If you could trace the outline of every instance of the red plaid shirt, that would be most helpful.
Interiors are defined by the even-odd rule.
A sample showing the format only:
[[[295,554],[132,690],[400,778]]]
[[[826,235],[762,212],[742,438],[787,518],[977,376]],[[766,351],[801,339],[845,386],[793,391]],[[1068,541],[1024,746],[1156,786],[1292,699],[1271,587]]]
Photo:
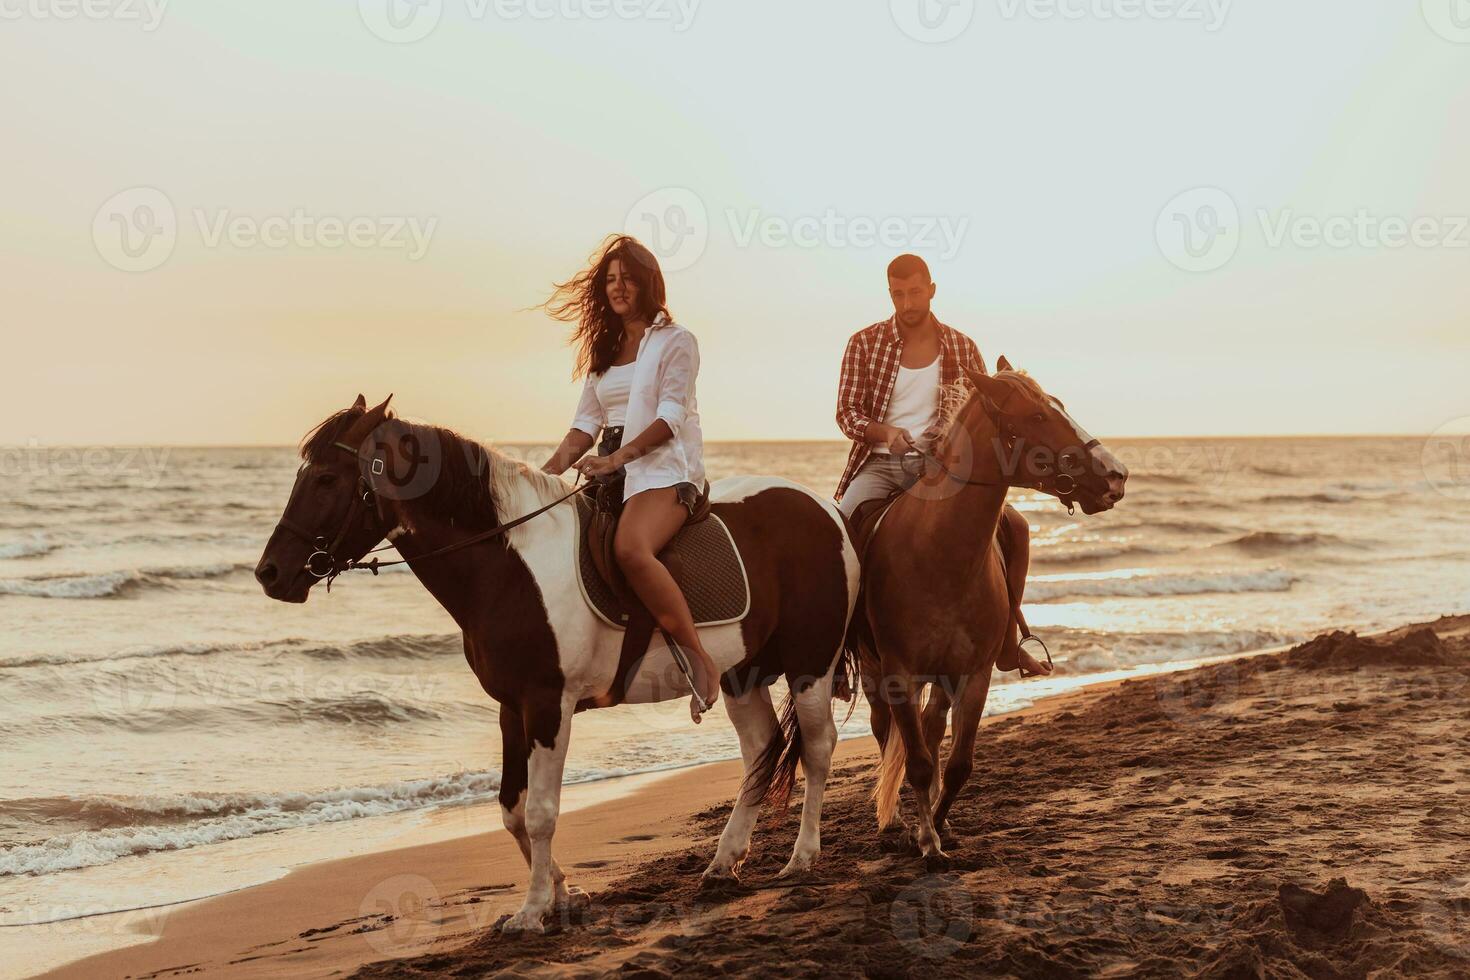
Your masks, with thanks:
[[[873,450],[864,438],[870,423],[883,421],[893,393],[900,365],[903,340],[894,317],[861,330],[851,337],[843,357],[836,419],[840,428],[854,443],[835,495],[838,501]],[[941,350],[940,386],[958,383],[966,369],[988,374],[979,349],[970,338],[935,319]]]

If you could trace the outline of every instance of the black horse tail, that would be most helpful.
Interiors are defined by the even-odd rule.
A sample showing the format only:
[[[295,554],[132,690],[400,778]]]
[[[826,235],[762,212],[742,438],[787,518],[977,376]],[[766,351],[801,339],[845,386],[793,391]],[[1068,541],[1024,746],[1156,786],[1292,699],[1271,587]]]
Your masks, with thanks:
[[[759,756],[742,785],[741,802],[747,805],[772,804],[777,810],[784,810],[788,806],[794,787],[802,753],[803,740],[793,696],[789,692],[782,703],[777,726],[769,743]]]

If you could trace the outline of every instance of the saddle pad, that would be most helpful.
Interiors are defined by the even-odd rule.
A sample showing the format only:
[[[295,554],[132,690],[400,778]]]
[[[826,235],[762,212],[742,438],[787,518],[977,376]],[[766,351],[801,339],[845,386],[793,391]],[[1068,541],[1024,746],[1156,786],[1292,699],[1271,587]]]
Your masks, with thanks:
[[[726,525],[712,513],[706,519],[681,529],[660,556],[673,570],[675,579],[685,597],[697,627],[722,625],[741,621],[750,611],[750,591],[745,566]],[[629,611],[613,590],[600,576],[592,559],[589,538],[592,512],[590,504],[577,498],[578,528],[575,559],[581,591],[590,608],[608,625],[618,629],[625,629]]]

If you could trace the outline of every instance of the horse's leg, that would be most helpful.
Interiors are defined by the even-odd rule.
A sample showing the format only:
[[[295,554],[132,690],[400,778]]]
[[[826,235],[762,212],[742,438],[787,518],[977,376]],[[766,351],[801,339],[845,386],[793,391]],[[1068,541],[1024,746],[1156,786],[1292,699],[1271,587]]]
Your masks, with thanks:
[[[758,760],[779,729],[768,686],[756,684],[754,689],[738,693],[726,692],[726,709],[739,738],[745,776],[714,856],[703,876],[708,879],[738,879],[739,868],[749,854],[752,833],[767,786],[751,784]]]
[[[907,780],[915,796],[918,822],[917,844],[925,857],[944,858],[944,854],[933,821],[933,800],[931,796],[935,765],[926,744],[923,723],[917,699],[923,683],[911,680],[904,697],[891,706],[894,725],[902,742]]]
[[[830,671],[825,677],[817,679],[804,691],[794,693],[796,713],[801,735],[801,758],[805,781],[801,823],[791,859],[778,876],[782,877],[809,869],[817,860],[821,847],[820,825],[825,790],[837,741],[837,731],[832,712],[832,675]]]
[[[524,711],[526,738],[529,748],[527,788],[524,807],[524,832],[529,840],[530,860],[530,883],[524,905],[504,925],[506,932],[544,932],[542,921],[557,897],[555,863],[551,856],[551,844],[558,816],[562,779],[575,700],[562,698],[559,691],[555,696],[544,696],[529,703]],[[550,736],[551,744],[544,742]]]
[[[877,671],[870,669],[862,672],[861,681],[865,698],[870,706],[870,726],[878,746],[881,756],[891,729],[891,712],[889,702],[890,698],[886,691],[883,678],[877,675]],[[875,656],[871,662],[877,664],[878,660]]]
[[[942,742],[947,726],[954,688],[951,678],[941,676],[936,678],[929,688],[929,699],[922,714],[925,742],[934,765],[934,771],[930,789],[931,801],[938,799],[940,788]]]
[[[953,738],[949,760],[944,772],[944,790],[935,811],[934,820],[936,828],[943,828],[950,808],[970,777],[973,767],[973,759],[978,727],[988,695],[991,671],[987,669],[971,675],[963,681],[955,709]]]
[[[526,736],[522,716],[519,711],[502,705],[500,716],[503,746],[501,787],[499,795],[504,826],[515,840],[529,868],[532,864],[531,840],[526,831],[525,813],[528,773],[528,759]],[[565,874],[554,858],[551,863],[556,904],[562,904],[585,892],[567,886]]]

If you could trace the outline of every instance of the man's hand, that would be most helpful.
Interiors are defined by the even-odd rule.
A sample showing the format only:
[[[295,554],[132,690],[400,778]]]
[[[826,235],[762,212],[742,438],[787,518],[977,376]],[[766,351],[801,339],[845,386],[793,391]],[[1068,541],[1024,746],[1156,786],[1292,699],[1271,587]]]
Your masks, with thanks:
[[[916,450],[913,438],[906,430],[888,424],[875,422],[870,424],[866,433],[869,444],[876,448],[887,448],[890,452],[903,453]]]

